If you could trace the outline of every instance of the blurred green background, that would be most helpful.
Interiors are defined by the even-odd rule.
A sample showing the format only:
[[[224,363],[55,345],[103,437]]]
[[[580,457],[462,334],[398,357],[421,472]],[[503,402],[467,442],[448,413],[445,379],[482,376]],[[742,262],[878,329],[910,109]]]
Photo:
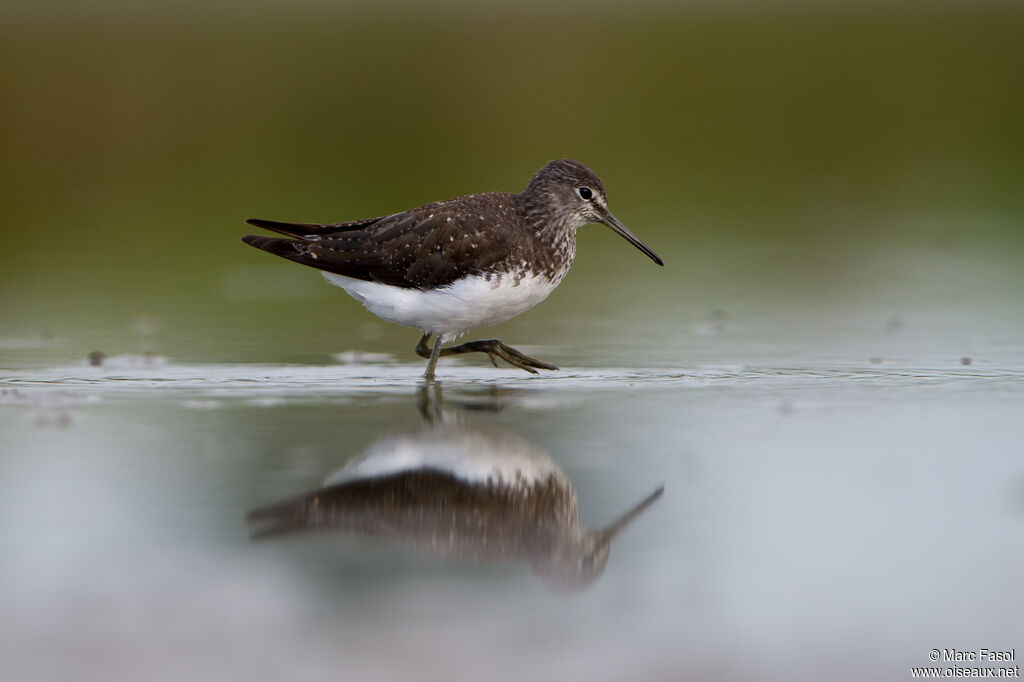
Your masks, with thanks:
[[[410,355],[417,333],[384,325],[310,271],[241,245],[245,217],[331,221],[386,214],[440,198],[488,190],[518,191],[544,162],[561,157],[579,158],[603,177],[615,213],[667,261],[662,271],[601,226],[584,229],[572,275],[548,301],[515,322],[508,338],[554,344],[550,331],[595,318],[606,321],[578,338],[660,324],[664,339],[714,311],[782,318],[876,311],[881,323],[892,315],[978,311],[982,321],[1020,315],[1024,279],[1024,4],[963,2],[886,4],[562,5],[486,9],[472,5],[274,6],[50,5],[50,10],[15,2],[0,11],[0,349],[27,362],[83,356],[97,347],[109,352],[148,350],[194,361],[315,360],[351,347]]]

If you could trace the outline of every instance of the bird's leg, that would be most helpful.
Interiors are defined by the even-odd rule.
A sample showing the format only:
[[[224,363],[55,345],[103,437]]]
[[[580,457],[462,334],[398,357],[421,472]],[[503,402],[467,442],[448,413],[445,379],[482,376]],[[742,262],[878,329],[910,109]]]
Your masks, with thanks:
[[[493,365],[497,366],[496,358],[500,358],[512,365],[532,373],[537,373],[535,369],[557,370],[557,367],[526,355],[496,339],[483,340],[466,342],[456,346],[440,349],[440,338],[431,353],[426,341],[432,336],[429,332],[420,339],[415,351],[422,357],[432,357],[431,362],[428,366],[429,379],[433,377],[432,370],[438,356],[447,356],[473,352],[483,352],[487,354]]]
[[[442,337],[439,335],[436,342],[431,350],[428,349],[427,342],[431,335],[430,333],[425,333],[420,339],[415,350],[420,356],[429,358],[428,364],[425,372],[423,378],[428,381],[433,381],[435,378],[435,369],[438,358],[441,353],[441,345]]]

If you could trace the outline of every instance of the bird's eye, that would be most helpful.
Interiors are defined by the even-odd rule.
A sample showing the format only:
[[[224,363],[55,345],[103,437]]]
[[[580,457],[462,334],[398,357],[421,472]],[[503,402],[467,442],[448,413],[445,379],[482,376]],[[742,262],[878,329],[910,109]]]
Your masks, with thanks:
[[[593,192],[590,188],[586,187],[580,187],[578,190],[579,196],[585,200],[589,200],[593,198]]]

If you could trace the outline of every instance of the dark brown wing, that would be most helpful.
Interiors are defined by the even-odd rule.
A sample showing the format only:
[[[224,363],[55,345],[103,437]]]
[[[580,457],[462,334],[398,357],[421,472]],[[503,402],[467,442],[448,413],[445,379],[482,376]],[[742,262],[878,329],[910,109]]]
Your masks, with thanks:
[[[291,239],[254,236],[242,237],[248,244],[305,265],[353,278],[410,288],[432,288],[446,285],[468,274],[486,274],[510,256],[512,230],[519,224],[517,197],[511,194],[490,193],[467,196],[430,204],[386,217],[333,225],[323,225],[252,220],[246,222],[295,237]]]
[[[366,219],[343,223],[327,224],[284,222],[259,219],[246,219],[246,223],[253,226],[259,227],[292,237],[309,237],[339,232],[347,230],[362,228],[382,219],[378,217],[376,218]]]

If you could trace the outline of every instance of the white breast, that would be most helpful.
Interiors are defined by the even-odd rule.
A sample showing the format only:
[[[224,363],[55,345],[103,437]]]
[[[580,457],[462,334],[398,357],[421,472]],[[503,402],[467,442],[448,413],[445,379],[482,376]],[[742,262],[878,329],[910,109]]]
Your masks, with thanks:
[[[561,280],[552,280],[542,275],[523,277],[516,282],[514,277],[492,275],[490,282],[484,276],[471,276],[463,278],[446,287],[427,291],[381,284],[324,272],[325,278],[331,283],[344,289],[374,314],[388,321],[440,335],[447,341],[474,328],[489,326],[515,317],[545,299]]]

